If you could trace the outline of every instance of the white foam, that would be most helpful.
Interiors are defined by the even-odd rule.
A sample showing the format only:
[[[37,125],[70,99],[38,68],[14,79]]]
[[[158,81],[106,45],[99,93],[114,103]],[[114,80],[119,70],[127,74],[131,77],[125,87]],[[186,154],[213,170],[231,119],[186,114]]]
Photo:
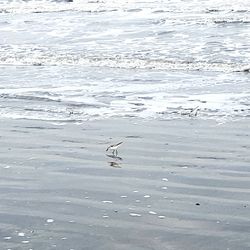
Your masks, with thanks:
[[[162,178],[162,181],[164,181],[168,182],[168,178]]]
[[[46,222],[49,223],[53,223],[55,221],[52,219],[47,219]]]
[[[133,217],[141,217],[141,214],[133,213],[128,214]]]
[[[149,211],[149,214],[156,215],[157,213],[153,211]]]
[[[21,242],[24,244],[27,244],[31,241],[25,240]]]
[[[159,215],[158,218],[160,219],[164,219],[166,217],[162,215]]]
[[[113,202],[109,200],[105,200],[101,202],[104,203],[112,204]]]
[[[13,237],[9,236],[5,236],[4,238],[5,240],[9,240]]]

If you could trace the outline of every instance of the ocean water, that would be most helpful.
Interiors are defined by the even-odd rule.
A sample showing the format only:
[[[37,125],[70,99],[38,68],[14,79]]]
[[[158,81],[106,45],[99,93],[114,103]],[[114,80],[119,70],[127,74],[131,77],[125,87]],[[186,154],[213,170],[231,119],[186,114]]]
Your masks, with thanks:
[[[113,117],[134,117],[146,119],[184,119],[194,107],[198,107],[198,116],[202,119],[213,119],[225,121],[250,117],[250,82],[249,78],[250,38],[250,2],[243,0],[232,1],[216,0],[212,1],[176,0],[163,1],[159,0],[141,1],[137,0],[117,1],[99,0],[49,1],[9,1],[1,0],[0,5],[0,118],[19,118],[45,120],[55,122],[81,122],[93,119],[103,119]]]

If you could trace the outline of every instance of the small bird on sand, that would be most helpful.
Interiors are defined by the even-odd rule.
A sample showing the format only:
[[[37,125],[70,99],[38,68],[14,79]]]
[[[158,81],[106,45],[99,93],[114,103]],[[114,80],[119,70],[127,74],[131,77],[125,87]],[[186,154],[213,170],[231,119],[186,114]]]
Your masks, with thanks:
[[[119,142],[119,143],[112,145],[111,145],[108,147],[107,147],[106,151],[111,150],[112,150],[112,154],[116,153],[117,156],[118,152],[117,150],[118,148],[123,142]]]

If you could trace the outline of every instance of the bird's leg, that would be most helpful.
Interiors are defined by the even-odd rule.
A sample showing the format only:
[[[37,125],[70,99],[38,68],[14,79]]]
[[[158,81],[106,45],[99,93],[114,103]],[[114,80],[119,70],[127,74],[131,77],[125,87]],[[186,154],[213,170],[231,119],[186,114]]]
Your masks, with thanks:
[[[118,154],[118,152],[116,148],[115,153],[116,151],[116,157]]]
[[[112,153],[114,155],[115,150],[113,150]]]

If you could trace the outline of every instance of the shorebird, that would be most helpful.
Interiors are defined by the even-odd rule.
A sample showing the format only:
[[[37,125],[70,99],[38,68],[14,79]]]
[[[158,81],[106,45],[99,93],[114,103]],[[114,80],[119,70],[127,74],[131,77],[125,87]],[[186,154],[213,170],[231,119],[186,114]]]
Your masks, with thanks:
[[[198,106],[194,108],[190,111],[189,115],[190,117],[193,116],[197,116],[197,114],[199,110],[199,106]]]
[[[66,108],[66,110],[69,116],[73,115],[74,113],[74,111],[70,108]]]
[[[116,156],[118,154],[118,150],[117,152],[118,147],[124,142],[119,142],[119,143],[111,145],[108,147],[107,147],[106,151],[111,150],[112,150],[112,154],[114,154],[116,151]]]

